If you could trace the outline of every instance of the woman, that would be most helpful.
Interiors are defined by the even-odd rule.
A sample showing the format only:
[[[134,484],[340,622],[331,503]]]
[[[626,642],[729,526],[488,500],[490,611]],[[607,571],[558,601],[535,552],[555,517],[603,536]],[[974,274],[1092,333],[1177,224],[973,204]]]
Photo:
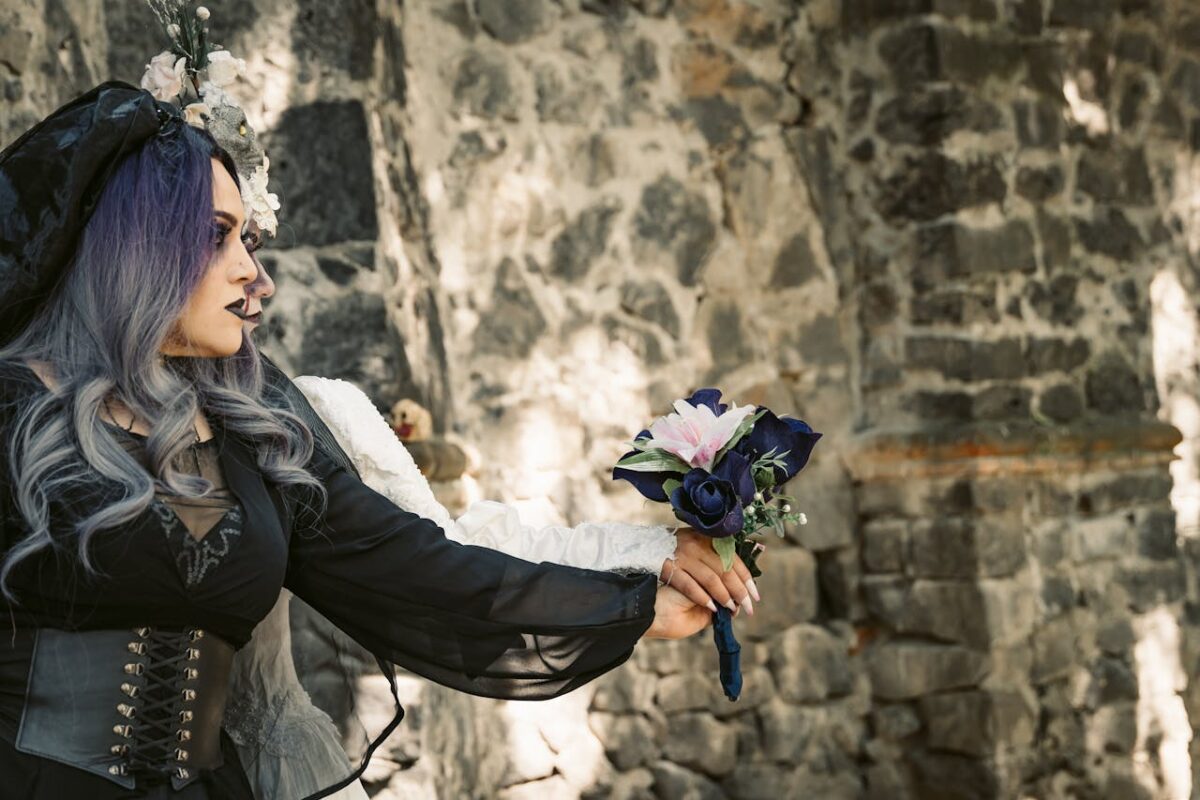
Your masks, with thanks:
[[[239,232],[245,220],[232,163],[207,135],[184,124],[170,107],[121,84],[105,84],[59,110],[0,154],[0,549],[0,587],[12,630],[0,658],[0,798],[127,797],[250,798],[252,790],[222,722],[233,656],[287,586],[386,663],[394,662],[448,686],[487,696],[539,699],[567,692],[623,662],[640,636],[688,636],[706,625],[710,611],[653,579],[530,562],[450,541],[438,524],[405,511],[364,485],[333,447],[313,447],[313,432],[286,381],[264,381],[264,366],[242,327],[258,302],[246,292],[260,274]]]

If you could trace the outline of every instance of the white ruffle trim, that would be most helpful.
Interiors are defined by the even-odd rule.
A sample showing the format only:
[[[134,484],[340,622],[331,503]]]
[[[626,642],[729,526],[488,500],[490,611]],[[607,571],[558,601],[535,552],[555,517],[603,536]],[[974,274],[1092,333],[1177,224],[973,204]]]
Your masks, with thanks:
[[[396,505],[438,523],[452,540],[498,550],[532,562],[548,562],[603,571],[660,572],[664,560],[674,556],[676,542],[673,532],[666,527],[610,522],[591,522],[572,527],[551,526],[538,529],[522,523],[516,508],[494,501],[478,501],[455,521],[438,501],[409,453],[367,396],[353,384],[342,380],[303,376],[294,381],[336,437],[361,474],[364,482],[393,501]]]

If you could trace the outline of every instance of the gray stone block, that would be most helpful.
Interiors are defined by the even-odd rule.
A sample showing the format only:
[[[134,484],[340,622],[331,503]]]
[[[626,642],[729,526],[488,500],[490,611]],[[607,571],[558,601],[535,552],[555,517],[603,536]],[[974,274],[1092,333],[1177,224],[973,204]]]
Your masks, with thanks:
[[[1019,143],[1023,148],[1056,150],[1062,141],[1064,124],[1062,103],[1044,98],[1029,100],[1019,100],[1013,103],[1013,111]]]
[[[875,735],[885,740],[898,741],[911,736],[921,730],[922,726],[921,720],[911,704],[904,703],[875,705],[871,715],[872,729]]]
[[[1084,247],[1090,252],[1111,257],[1119,261],[1132,261],[1145,247],[1144,237],[1120,210],[1110,207],[1101,207],[1096,210],[1091,218],[1076,218],[1075,223],[1076,233]]]
[[[808,624],[800,624],[787,629],[772,642],[769,649],[769,664],[774,675],[780,696],[789,702],[810,703],[848,694],[854,689],[854,674],[851,667],[847,642],[823,628]]]
[[[1007,184],[996,162],[990,159],[985,159],[963,163],[936,152],[924,152],[907,158],[880,181],[875,203],[877,209],[888,220],[897,223],[909,221],[926,222],[958,210],[1002,201],[1007,196]]]
[[[910,367],[935,370],[948,378],[966,381],[993,379],[1012,379],[1022,377],[1026,372],[1020,340],[1010,338],[993,341],[981,341],[964,338],[922,336],[905,339],[905,355]]]
[[[1001,751],[1033,744],[1037,720],[1036,709],[1027,698],[1016,692],[972,691],[952,692],[925,697],[920,700],[921,715],[928,730],[926,741],[931,748],[980,757],[994,755]]]
[[[818,765],[824,773],[833,773],[851,770],[861,749],[865,727],[861,718],[846,704],[819,706],[792,706],[776,699],[757,711],[763,734],[763,753],[769,760],[799,765]]]
[[[491,309],[484,314],[473,335],[474,346],[479,353],[522,357],[528,354],[533,345],[547,329],[547,323],[535,300],[520,266],[513,259],[505,258],[500,265],[492,295],[493,300]]]
[[[1077,166],[1076,187],[1100,203],[1118,203],[1124,205],[1145,205],[1154,202],[1154,192],[1144,151],[1140,148],[1112,148],[1107,150],[1089,149],[1084,151]]]
[[[627,771],[652,762],[660,758],[661,749],[653,727],[649,721],[639,715],[629,714],[617,715],[593,712],[589,716],[590,727],[603,744],[607,756],[618,770]]]
[[[998,800],[1003,796],[999,791],[996,773],[988,762],[975,758],[955,754],[930,751],[915,751],[910,758],[910,763],[914,769],[917,796],[924,800]]]
[[[658,798],[677,798],[691,800],[724,800],[727,796],[721,788],[709,778],[668,761],[657,761],[650,768],[654,779],[653,788]]]
[[[1139,376],[1123,357],[1114,351],[1109,351],[1099,357],[1087,373],[1085,386],[1088,407],[1100,413],[1115,415],[1128,415],[1145,409],[1146,402]]]
[[[292,244],[319,246],[353,240],[374,240],[378,235],[378,229],[371,150],[364,109],[358,101],[320,101],[288,108],[274,129],[264,134],[263,139],[270,158],[271,189],[278,194],[282,207],[279,246]],[[327,146],[332,140],[339,144],[335,149]]]
[[[874,696],[887,700],[906,700],[939,691],[973,686],[979,683],[988,672],[988,659],[983,653],[957,645],[897,640],[876,643],[867,652],[866,661]]]
[[[908,545],[907,541],[909,521],[885,518],[867,522],[862,529],[862,546],[861,557],[865,571],[869,573],[898,573],[903,569]]]
[[[1059,384],[1045,389],[1039,397],[1037,403],[1038,412],[1043,416],[1055,422],[1062,423],[1072,422],[1080,417],[1083,412],[1083,400],[1080,392],[1075,386],[1068,384]]]
[[[756,581],[762,597],[762,602],[755,604],[755,616],[740,615],[736,623],[739,632],[744,632],[750,639],[771,636],[792,626],[815,618],[818,608],[818,599],[815,560],[811,553],[799,548],[782,546],[771,542],[767,553],[760,563],[765,574]]]
[[[494,37],[505,44],[512,44],[524,41],[533,37],[544,31],[552,20],[552,7],[544,0],[476,0],[479,18],[485,30]]]
[[[916,236],[916,253],[913,265],[913,287],[922,291],[942,288],[947,279],[1011,272],[1033,272],[1037,266],[1034,248],[1034,235],[1028,223],[1020,220],[1012,220],[1000,226],[985,228],[968,226],[957,222],[943,223],[918,228]]]
[[[990,103],[956,86],[922,86],[884,103],[876,113],[876,129],[883,138],[893,143],[929,146],[938,144],[955,132],[966,131],[984,133],[996,130],[1004,125],[1004,119],[999,109]]]
[[[296,14],[292,26],[292,46],[301,63],[319,61],[344,71],[353,79],[360,80],[370,77],[374,61],[374,46],[380,27],[375,3],[370,0],[348,0],[334,4],[317,0],[296,0]]]
[[[996,577],[1011,575],[1026,562],[1024,531],[1018,521],[1009,519],[997,520],[948,517],[915,524],[910,531],[910,552],[909,561],[913,576],[924,578],[970,578],[979,576]]]
[[[1037,167],[1023,166],[1019,168],[1016,178],[1015,187],[1017,193],[1031,202],[1040,203],[1060,194],[1064,187],[1065,177],[1061,168],[1054,163],[1045,167]]]
[[[790,288],[800,286],[815,278],[819,277],[820,271],[807,236],[803,234],[797,234],[785,242],[778,253],[770,280],[770,286],[778,288]]]
[[[645,281],[626,281],[621,288],[621,308],[633,315],[659,326],[672,337],[678,337],[680,333],[680,319],[668,292],[660,282],[653,280]]]
[[[552,245],[550,266],[553,273],[570,281],[577,281],[586,276],[593,264],[605,251],[614,218],[620,211],[620,202],[615,200],[603,200],[581,212],[555,239]]]
[[[710,776],[720,777],[732,771],[737,761],[737,733],[733,726],[716,720],[706,713],[686,713],[670,717],[663,754],[670,760],[683,766]]]
[[[688,189],[674,177],[664,175],[643,189],[640,205],[633,219],[633,232],[641,240],[673,255],[681,283],[689,286],[694,284],[700,271],[707,261],[714,246],[717,232],[706,200],[700,193]]]
[[[522,98],[511,80],[507,62],[498,55],[477,50],[469,50],[460,61],[455,76],[452,91],[455,101],[474,115],[486,118],[516,119]]]

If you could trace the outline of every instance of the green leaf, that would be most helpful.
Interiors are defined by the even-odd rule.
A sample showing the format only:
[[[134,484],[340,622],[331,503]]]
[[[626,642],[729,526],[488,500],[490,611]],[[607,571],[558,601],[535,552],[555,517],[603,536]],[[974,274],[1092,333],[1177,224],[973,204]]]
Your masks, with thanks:
[[[728,572],[732,568],[734,555],[736,554],[736,546],[735,537],[730,536],[719,538],[714,538],[712,541],[713,548],[721,558],[724,571]]]
[[[675,479],[668,479],[663,482],[663,490],[668,497],[668,499],[675,489],[682,486],[682,482]]]
[[[623,457],[617,462],[615,466],[633,471],[648,472],[675,472],[681,474],[685,474],[692,468],[676,456],[662,449],[654,448]]]

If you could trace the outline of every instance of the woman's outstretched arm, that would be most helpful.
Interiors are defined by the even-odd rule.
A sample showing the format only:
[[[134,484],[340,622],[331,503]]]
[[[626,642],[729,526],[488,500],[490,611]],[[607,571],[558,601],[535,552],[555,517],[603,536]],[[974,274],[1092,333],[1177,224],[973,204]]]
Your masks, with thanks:
[[[350,382],[303,375],[293,381],[342,448],[364,481],[401,507],[436,522],[452,540],[499,550],[533,562],[549,562],[598,570],[656,573],[696,603],[715,611],[714,601],[736,610],[739,604],[752,611],[750,596],[753,591],[748,571],[738,559],[732,572],[724,572],[707,538],[685,528],[677,534],[666,526],[611,522],[588,522],[573,526],[548,526],[539,528],[522,523],[516,508],[494,501],[479,501],[456,519],[437,501],[426,479],[368,397]]]

